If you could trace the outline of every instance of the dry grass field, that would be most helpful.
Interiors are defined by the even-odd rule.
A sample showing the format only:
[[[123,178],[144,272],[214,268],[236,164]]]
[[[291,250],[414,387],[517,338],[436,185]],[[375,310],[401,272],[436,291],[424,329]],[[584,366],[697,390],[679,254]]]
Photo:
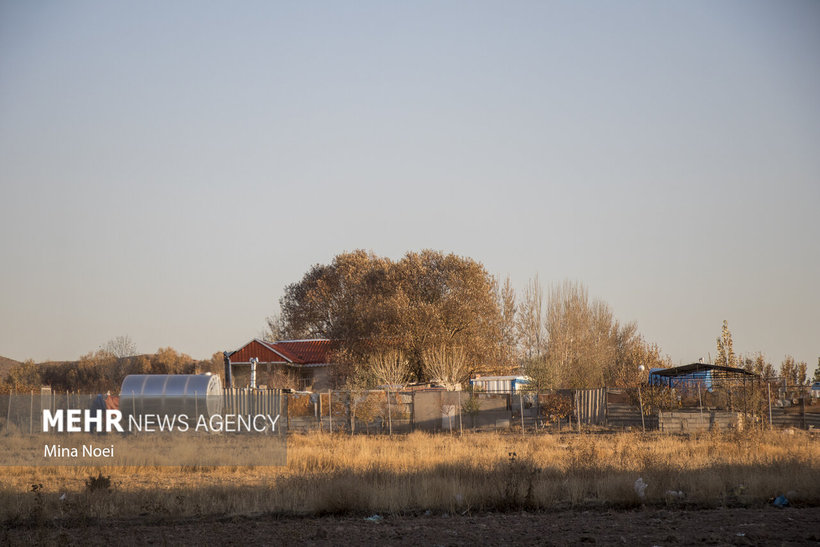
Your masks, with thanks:
[[[460,436],[417,434],[402,436],[291,435],[288,440],[288,464],[280,467],[129,467],[125,468],[69,467],[24,468],[0,467],[0,521],[9,527],[34,526],[43,523],[92,521],[133,518],[160,521],[211,516],[244,517],[265,514],[285,516],[463,514],[504,511],[650,507],[677,508],[760,507],[778,495],[786,495],[794,507],[820,506],[820,438],[805,432],[746,432],[715,433],[693,438],[634,433],[608,434],[520,435],[487,433]],[[646,485],[642,497],[634,486],[639,477]]]

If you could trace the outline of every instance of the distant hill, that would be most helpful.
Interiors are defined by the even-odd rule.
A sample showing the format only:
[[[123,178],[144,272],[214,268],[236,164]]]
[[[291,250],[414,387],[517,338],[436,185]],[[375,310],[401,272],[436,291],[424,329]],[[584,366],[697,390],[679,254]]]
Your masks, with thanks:
[[[12,367],[21,363],[12,359],[6,357],[0,356],[0,380],[4,379],[7,375]]]

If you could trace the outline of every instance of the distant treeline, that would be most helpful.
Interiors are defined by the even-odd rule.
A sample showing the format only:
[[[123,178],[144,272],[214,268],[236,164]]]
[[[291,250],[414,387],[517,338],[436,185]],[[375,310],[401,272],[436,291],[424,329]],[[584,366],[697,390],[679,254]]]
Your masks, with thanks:
[[[77,361],[37,364],[30,360],[13,366],[0,385],[0,392],[25,392],[46,385],[57,391],[74,391],[98,393],[118,393],[123,379],[130,374],[190,374],[210,372],[215,373],[221,372],[223,368],[222,353],[216,353],[210,360],[198,361],[171,348],[161,348],[156,353],[124,357],[118,357],[107,351],[101,350],[83,356]]]

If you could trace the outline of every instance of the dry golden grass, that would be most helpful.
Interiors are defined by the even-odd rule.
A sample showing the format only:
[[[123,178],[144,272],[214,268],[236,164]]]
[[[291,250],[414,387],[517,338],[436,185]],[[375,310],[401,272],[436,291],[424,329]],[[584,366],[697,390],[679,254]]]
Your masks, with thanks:
[[[286,467],[153,467],[103,468],[93,467],[0,468],[0,522],[26,522],[57,518],[75,519],[144,516],[167,518],[208,514],[256,514],[266,512],[289,514],[361,513],[458,512],[528,508],[541,509],[597,505],[620,506],[655,504],[712,506],[761,504],[773,496],[787,494],[795,504],[820,504],[820,440],[806,432],[715,433],[693,438],[632,433],[614,434],[519,435],[489,433],[467,434],[462,437],[416,433],[404,436],[289,435]],[[88,491],[85,481],[99,472],[111,477],[111,490]],[[634,482],[641,477],[648,485],[643,499],[635,492]]]

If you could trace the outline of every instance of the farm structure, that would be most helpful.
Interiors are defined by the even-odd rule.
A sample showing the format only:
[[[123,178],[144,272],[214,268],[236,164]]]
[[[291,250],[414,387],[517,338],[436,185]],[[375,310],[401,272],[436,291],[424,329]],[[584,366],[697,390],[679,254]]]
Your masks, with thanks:
[[[733,384],[742,384],[759,380],[760,376],[741,368],[703,363],[693,363],[686,365],[668,368],[656,368],[651,370],[649,376],[649,385],[664,386],[683,391],[696,390],[700,389],[704,391],[711,392],[720,385]]]
[[[285,378],[291,379],[302,390],[323,390],[331,387],[331,370],[333,366],[333,353],[339,344],[333,340],[323,339],[295,340],[271,342],[259,339],[254,339],[233,352],[226,352],[226,387],[245,385],[253,387],[260,385],[281,386]],[[248,380],[243,380],[246,375]]]
[[[152,374],[129,375],[123,380],[119,401],[119,408],[125,416],[151,414],[184,414],[197,417],[202,416],[208,417],[222,413],[223,392],[219,375],[199,374],[199,375]]]
[[[518,390],[525,389],[531,380],[525,376],[506,375],[508,376],[477,376],[469,380],[469,384],[473,389],[487,392],[514,393]]]

